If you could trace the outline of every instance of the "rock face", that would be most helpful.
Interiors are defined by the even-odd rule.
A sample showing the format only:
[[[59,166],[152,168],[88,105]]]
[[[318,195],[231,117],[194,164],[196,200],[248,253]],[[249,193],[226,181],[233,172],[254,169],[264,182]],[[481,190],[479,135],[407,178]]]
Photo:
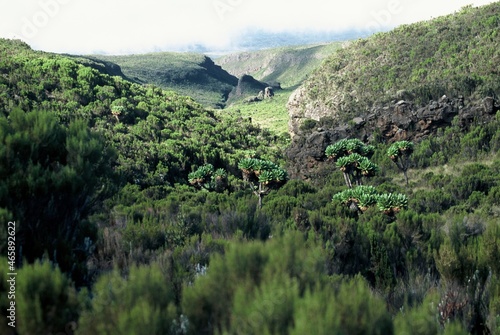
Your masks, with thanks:
[[[229,95],[228,99],[228,103],[237,99],[246,98],[245,101],[250,102],[260,101],[265,97],[265,93],[269,88],[272,89],[268,84],[257,80],[249,75],[244,75],[240,77],[237,84],[234,88]]]
[[[395,141],[406,140],[417,142],[433,134],[440,128],[450,126],[455,117],[463,128],[467,128],[472,122],[488,122],[500,109],[499,102],[488,96],[481,101],[465,105],[463,96],[453,99],[444,96],[438,101],[430,101],[425,107],[416,107],[409,101],[401,100],[388,106],[372,108],[369,114],[356,117],[346,124],[341,124],[326,126],[319,124],[323,127],[311,132],[302,131],[299,127],[295,127],[295,134],[292,144],[286,152],[288,159],[291,163],[290,172],[292,176],[308,179],[315,175],[322,174],[325,169],[325,159],[324,152],[327,146],[343,138],[358,138],[365,141],[369,140],[376,132],[385,142],[390,143]]]
[[[306,97],[307,92],[305,87],[301,86],[290,95],[287,105],[287,107],[289,114],[289,122],[288,124],[289,132],[293,138],[297,133],[300,133],[299,128],[304,119],[311,119],[317,121],[324,117],[332,115],[332,109],[331,109],[319,102],[314,102]]]

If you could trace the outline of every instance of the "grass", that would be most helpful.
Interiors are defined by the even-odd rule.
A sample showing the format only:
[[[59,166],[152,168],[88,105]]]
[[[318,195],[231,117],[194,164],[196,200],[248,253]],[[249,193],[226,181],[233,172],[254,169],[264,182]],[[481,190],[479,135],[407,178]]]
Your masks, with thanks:
[[[288,133],[288,112],[286,106],[289,97],[293,90],[291,89],[283,89],[275,92],[275,96],[271,99],[264,100],[259,102],[249,103],[245,103],[243,102],[232,105],[219,112],[224,113],[238,113],[244,117],[250,117],[253,123],[258,124],[260,127],[265,128],[274,133],[280,135],[284,133]]]
[[[411,186],[414,191],[419,190],[428,190],[432,189],[427,185],[427,179],[429,174],[438,175],[447,175],[457,177],[461,174],[465,167],[472,164],[482,164],[486,166],[491,167],[494,163],[500,159],[500,152],[498,152],[494,155],[486,155],[475,160],[458,162],[454,161],[443,165],[427,167],[428,168],[410,169],[408,170],[408,174]],[[394,181],[403,188],[405,183],[402,173],[400,174],[402,175],[394,177]]]

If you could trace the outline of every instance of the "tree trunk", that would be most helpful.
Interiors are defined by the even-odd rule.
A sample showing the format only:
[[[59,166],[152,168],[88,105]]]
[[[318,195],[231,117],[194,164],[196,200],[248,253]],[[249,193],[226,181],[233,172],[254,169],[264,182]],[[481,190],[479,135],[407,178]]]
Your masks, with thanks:
[[[344,177],[346,184],[348,188],[352,188],[352,184],[348,174],[345,172],[343,172]]]
[[[409,183],[408,179],[407,170],[406,168],[404,171],[403,169],[403,173],[405,178],[406,184],[407,187]]]

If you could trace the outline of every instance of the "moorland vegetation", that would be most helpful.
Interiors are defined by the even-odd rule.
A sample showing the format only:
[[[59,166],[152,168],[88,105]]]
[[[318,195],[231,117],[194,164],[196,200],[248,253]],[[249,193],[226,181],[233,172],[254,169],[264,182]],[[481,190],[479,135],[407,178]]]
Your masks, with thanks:
[[[88,334],[500,334],[500,112],[489,123],[473,122],[466,129],[456,123],[416,142],[387,143],[374,135],[369,143],[353,140],[333,142],[324,155],[328,173],[308,181],[290,178],[285,170],[289,167],[284,153],[289,138],[261,127],[237,113],[216,113],[187,97],[147,84],[140,85],[86,66],[72,57],[34,51],[20,41],[0,40],[0,222],[16,221],[17,334],[75,333]],[[472,56],[489,52],[488,57],[498,57],[498,37],[490,30],[478,30],[477,53],[460,54],[463,36],[447,35],[455,67],[474,66],[483,69],[470,88],[462,70],[453,73],[428,71],[429,81],[392,79],[392,67],[368,84],[359,105],[348,99],[344,105],[362,109],[380,99],[379,91],[367,94],[372,87],[436,95],[449,88],[458,94],[499,96],[498,74],[491,63],[472,63]],[[393,62],[396,68],[419,63],[429,46],[427,33],[438,31],[445,35],[454,21],[472,17],[468,30],[500,24],[499,3],[477,9],[467,8],[453,16],[407,26],[354,43],[355,48],[338,50],[324,66],[358,64],[365,54],[383,54],[387,43],[379,42],[408,36],[398,42],[410,51],[405,62]],[[12,333],[7,317],[8,238],[6,229],[0,232],[0,285],[1,333]],[[319,71],[310,78],[306,86],[343,72],[340,68],[334,71]],[[319,99],[327,99],[321,91],[310,91]],[[348,87],[361,82],[349,77]]]

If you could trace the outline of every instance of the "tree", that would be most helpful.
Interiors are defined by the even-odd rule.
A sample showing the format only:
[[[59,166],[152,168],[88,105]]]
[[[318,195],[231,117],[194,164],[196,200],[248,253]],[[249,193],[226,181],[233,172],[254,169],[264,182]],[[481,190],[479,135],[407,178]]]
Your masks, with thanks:
[[[16,305],[18,309],[18,331],[23,334],[50,334],[61,333],[68,334],[76,329],[77,322],[81,307],[77,292],[69,278],[56,267],[54,267],[49,261],[46,260],[25,266],[18,271],[18,289]]]
[[[107,196],[111,179],[113,175],[112,165],[115,160],[115,153],[104,145],[101,136],[91,131],[84,121],[74,121],[67,126],[61,125],[54,113],[35,111],[27,113],[19,109],[11,112],[8,118],[0,116],[0,208],[6,209],[17,224],[18,231],[16,235],[18,263],[24,258],[30,263],[41,257],[47,252],[50,260],[59,265],[64,272],[72,272],[74,281],[83,280],[87,258],[91,253],[93,241],[97,239],[96,228],[86,220],[98,201]],[[0,243],[0,249],[5,247]]]
[[[362,185],[354,188],[350,188],[338,193],[333,196],[333,201],[338,201],[356,210],[359,210],[364,213],[368,208],[376,205],[380,211],[390,216],[393,216],[398,213],[402,209],[406,209],[408,206],[408,200],[406,195],[397,193],[389,193],[379,194],[375,187]]]
[[[227,173],[224,169],[220,168],[215,170],[213,164],[205,164],[197,169],[196,171],[192,172],[188,175],[188,182],[192,185],[200,189],[205,189],[209,191],[213,190],[220,191],[227,187]]]
[[[409,156],[413,153],[414,147],[414,143],[407,141],[399,141],[394,143],[388,148],[387,153],[389,157],[397,166],[403,172],[405,179],[407,186],[408,184],[408,180],[407,171],[410,165]]]
[[[374,187],[362,185],[362,178],[374,176],[379,169],[377,165],[371,162],[369,158],[374,154],[374,147],[371,145],[367,145],[358,139],[343,139],[326,148],[325,153],[329,160],[333,160],[338,168],[343,172],[345,182],[348,189],[333,196],[333,200],[342,202],[350,207],[354,210],[365,211],[372,206],[377,205],[381,211],[388,215],[393,216],[402,209],[408,207],[408,200],[406,196],[402,194],[379,194]],[[354,181],[355,188],[352,181]]]
[[[262,208],[262,200],[264,196],[268,194],[272,189],[276,189],[285,184],[288,179],[288,175],[286,171],[274,163],[266,160],[251,158],[247,158],[240,161],[237,167],[242,170],[244,181],[249,184],[253,192],[258,198],[258,208]]]
[[[82,313],[79,321],[79,325],[76,334],[184,334],[187,326],[187,320],[177,320],[177,314],[173,284],[163,272],[159,264],[154,263],[147,266],[132,266],[125,278],[116,267],[112,272],[102,275],[93,286],[93,295],[89,308]]]
[[[378,170],[378,166],[370,161],[370,159],[374,151],[374,147],[370,145],[365,145],[360,139],[343,139],[326,148],[325,153],[328,159],[334,161],[336,165],[343,173],[347,188],[353,188],[353,180],[356,185],[362,185],[362,177],[373,177]]]

